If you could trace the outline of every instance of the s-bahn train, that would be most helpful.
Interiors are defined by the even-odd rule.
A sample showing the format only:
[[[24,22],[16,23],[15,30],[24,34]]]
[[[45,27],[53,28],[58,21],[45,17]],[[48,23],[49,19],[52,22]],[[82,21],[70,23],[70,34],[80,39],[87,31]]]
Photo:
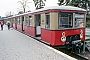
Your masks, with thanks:
[[[82,45],[79,43],[85,40],[85,34],[86,18],[86,10],[81,8],[70,6],[51,6],[53,7],[48,7],[36,10],[35,11],[22,14],[13,16],[11,17],[6,18],[5,21],[6,23],[6,21],[10,21],[11,23],[11,27],[12,27],[17,30],[25,33],[26,34],[31,35],[29,36],[37,37],[41,40],[47,43],[52,46],[57,46],[66,45],[68,49],[72,48],[74,44],[76,47],[80,47]]]

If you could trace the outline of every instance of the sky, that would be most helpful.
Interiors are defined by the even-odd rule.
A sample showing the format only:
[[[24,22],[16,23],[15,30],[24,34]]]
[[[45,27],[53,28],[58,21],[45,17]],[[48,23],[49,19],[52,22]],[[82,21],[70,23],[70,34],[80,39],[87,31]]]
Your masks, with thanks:
[[[11,11],[12,14],[18,14],[16,13],[20,10],[19,7],[20,9],[20,4],[17,2],[22,0],[0,0],[0,15],[1,17],[5,17],[7,15],[5,14],[9,14],[7,13]],[[59,0],[47,0],[45,3],[45,7],[52,6],[57,6],[57,1]],[[28,3],[30,4],[28,6],[30,7],[26,9],[28,10],[32,10],[31,11],[35,10],[35,8],[33,0],[27,0],[32,3]]]

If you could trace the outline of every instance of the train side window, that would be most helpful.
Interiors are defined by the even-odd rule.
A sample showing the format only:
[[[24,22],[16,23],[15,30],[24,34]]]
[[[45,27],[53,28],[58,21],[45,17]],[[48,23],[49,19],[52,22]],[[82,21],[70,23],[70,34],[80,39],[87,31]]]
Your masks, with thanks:
[[[36,17],[36,26],[40,26],[41,20],[40,22],[41,18],[40,20],[40,14],[35,15]]]
[[[17,25],[17,18],[15,16],[15,22]]]
[[[13,17],[11,22],[13,23],[15,23],[15,21]],[[13,21],[14,22],[12,22],[12,21]]]
[[[21,18],[19,16],[19,24],[22,24],[20,22]]]
[[[46,24],[45,28],[48,29],[50,29],[50,14],[48,13],[44,14],[46,15]]]
[[[17,20],[17,25],[18,23],[18,17],[16,18]]]
[[[12,17],[11,23],[14,23],[14,19]]]
[[[20,24],[20,17],[18,17],[17,20],[18,20],[18,24]]]
[[[29,16],[29,25],[32,26],[32,16]]]
[[[28,16],[25,16],[25,25],[28,26]]]
[[[16,22],[18,25],[18,17],[16,17]]]
[[[59,20],[59,24],[58,28],[61,29],[68,28],[72,28],[72,24],[73,26],[72,21],[73,20],[72,17],[73,16],[72,13],[59,13],[58,15],[59,19],[57,20]]]
[[[13,18],[14,23],[13,21],[14,25],[15,23],[15,18]]]

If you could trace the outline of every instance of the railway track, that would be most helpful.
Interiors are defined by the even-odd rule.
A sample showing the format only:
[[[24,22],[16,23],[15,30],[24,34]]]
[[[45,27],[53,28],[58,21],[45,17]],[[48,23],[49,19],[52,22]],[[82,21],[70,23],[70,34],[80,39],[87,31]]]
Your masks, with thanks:
[[[79,60],[88,60],[90,59],[82,54],[79,54],[72,52],[65,50],[67,49],[61,48],[57,48],[53,47],[56,49],[59,51],[60,51],[66,54]]]
[[[67,50],[61,48],[61,49],[53,47],[53,48],[57,49],[57,50],[62,52],[66,54],[79,60],[89,60],[89,58],[81,54],[73,53],[69,51],[65,51]],[[48,45],[48,44],[44,42],[37,38],[32,37],[35,39],[47,45]],[[50,47],[52,47],[51,45]]]

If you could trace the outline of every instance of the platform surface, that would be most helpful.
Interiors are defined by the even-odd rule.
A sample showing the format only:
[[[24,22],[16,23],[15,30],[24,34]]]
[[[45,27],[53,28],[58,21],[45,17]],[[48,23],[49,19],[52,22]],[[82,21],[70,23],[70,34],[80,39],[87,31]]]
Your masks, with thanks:
[[[9,30],[8,30],[6,25],[4,25],[4,29],[2,32],[0,29],[0,60],[76,60],[76,59],[69,56],[65,54],[50,47],[32,38],[27,36],[27,35],[24,34],[12,28]]]

